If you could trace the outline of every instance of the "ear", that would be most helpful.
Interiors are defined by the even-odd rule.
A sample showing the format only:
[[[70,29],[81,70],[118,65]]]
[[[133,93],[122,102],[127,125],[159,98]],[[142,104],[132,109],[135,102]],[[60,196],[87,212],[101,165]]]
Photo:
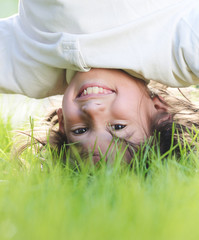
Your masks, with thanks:
[[[59,128],[59,132],[64,133],[65,133],[64,126],[64,122],[62,109],[60,107],[57,111],[58,118]]]
[[[152,100],[155,108],[158,112],[167,112],[168,109],[166,104],[163,98],[159,96],[155,96]]]
[[[158,124],[159,124],[165,121],[169,120],[173,119],[172,118],[171,114],[168,113],[168,109],[167,105],[162,97],[158,96],[155,96],[152,100],[154,104],[155,109],[156,109],[158,114],[160,115],[158,116],[161,116],[158,122]]]

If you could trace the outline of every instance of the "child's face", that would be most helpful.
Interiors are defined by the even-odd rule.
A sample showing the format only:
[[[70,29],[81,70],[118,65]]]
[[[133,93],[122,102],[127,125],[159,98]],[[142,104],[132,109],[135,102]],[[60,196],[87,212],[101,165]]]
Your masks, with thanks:
[[[79,142],[84,147],[92,150],[95,145],[97,146],[94,152],[95,152],[97,156],[98,146],[104,154],[114,135],[118,137],[134,143],[138,143],[144,140],[148,136],[150,119],[157,113],[157,108],[149,96],[143,83],[133,78],[127,74],[119,70],[97,69],[93,69],[86,73],[77,73],[72,80],[65,92],[63,99],[63,119],[60,113],[59,115],[60,130],[65,132],[70,142]]]

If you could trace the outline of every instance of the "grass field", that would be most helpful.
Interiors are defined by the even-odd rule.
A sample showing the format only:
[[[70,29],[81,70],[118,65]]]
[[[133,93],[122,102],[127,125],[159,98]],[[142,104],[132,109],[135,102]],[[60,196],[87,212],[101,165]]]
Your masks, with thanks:
[[[0,124],[0,141],[1,145],[0,152],[0,239],[15,239],[19,240],[32,239],[113,239],[166,239],[199,239],[199,233],[198,225],[199,219],[199,173],[198,152],[192,153],[188,159],[183,158],[179,161],[168,157],[164,163],[154,154],[146,176],[146,170],[144,163],[133,171],[116,163],[112,166],[105,165],[100,168],[89,168],[84,164],[80,172],[71,170],[68,166],[64,166],[60,163],[54,164],[50,151],[45,154],[45,161],[41,169],[41,159],[29,151],[23,153],[24,165],[11,156],[13,137],[12,128],[9,121],[5,124],[1,119]]]
[[[12,239],[17,240],[56,239],[83,240],[113,240],[133,239],[166,240],[170,239],[175,240],[195,240],[199,239],[199,172],[198,149],[190,153],[188,158],[185,154],[178,162],[174,157],[168,157],[164,163],[156,155],[152,156],[146,176],[146,170],[142,164],[134,171],[115,163],[113,167],[105,165],[98,169],[84,166],[81,172],[71,170],[67,165],[63,167],[61,163],[53,164],[53,158],[51,153],[47,152],[45,156],[45,162],[42,169],[40,158],[28,151],[23,154],[25,164],[21,164],[12,156],[13,138],[13,116],[14,112],[10,112],[10,117],[3,118],[3,110],[0,114],[0,240]],[[1,13],[9,14],[16,11],[16,1],[0,0]],[[2,6],[10,8],[3,12]]]

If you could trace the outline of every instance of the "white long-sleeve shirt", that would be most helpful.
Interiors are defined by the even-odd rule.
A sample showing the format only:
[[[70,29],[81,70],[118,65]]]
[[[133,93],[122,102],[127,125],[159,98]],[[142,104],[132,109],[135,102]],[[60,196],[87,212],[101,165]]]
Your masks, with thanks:
[[[87,71],[91,68],[111,68],[122,69],[132,75],[147,81],[151,79],[173,87],[181,87],[199,83],[199,0],[83,0],[21,0],[19,7],[19,14],[0,21],[0,92],[25,94],[30,97],[41,98],[58,93],[57,89],[64,87],[70,80],[75,71]]]

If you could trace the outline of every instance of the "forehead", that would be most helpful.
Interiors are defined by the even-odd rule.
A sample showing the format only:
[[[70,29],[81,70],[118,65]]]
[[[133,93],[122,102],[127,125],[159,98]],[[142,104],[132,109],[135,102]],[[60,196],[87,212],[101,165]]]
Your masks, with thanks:
[[[130,163],[134,152],[134,148],[135,150],[137,146],[136,144],[132,144],[128,142],[121,139],[113,138],[111,142],[109,142],[109,145],[105,147],[102,146],[97,148],[88,148],[80,143],[75,144],[72,148],[72,151],[78,151],[78,152],[83,159],[83,160],[87,160],[92,158],[93,163],[95,164],[101,160],[111,163],[118,159],[119,158],[121,162],[123,162]]]

